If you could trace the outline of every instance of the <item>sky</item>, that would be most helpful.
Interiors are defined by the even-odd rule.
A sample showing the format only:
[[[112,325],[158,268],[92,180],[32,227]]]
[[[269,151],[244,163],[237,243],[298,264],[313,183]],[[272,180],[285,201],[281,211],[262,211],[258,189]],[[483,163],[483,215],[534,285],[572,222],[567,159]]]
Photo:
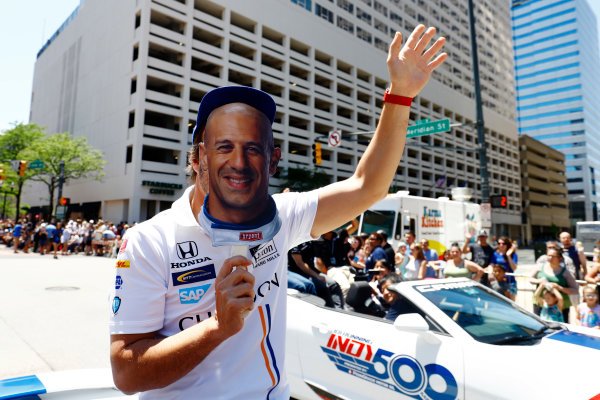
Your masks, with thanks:
[[[3,0],[0,15],[0,46],[3,56],[0,65],[0,131],[10,129],[15,122],[28,123],[31,97],[31,91],[36,55],[43,45],[54,33],[79,4],[80,0]],[[588,0],[588,4],[593,8],[598,20],[600,21],[600,0]]]

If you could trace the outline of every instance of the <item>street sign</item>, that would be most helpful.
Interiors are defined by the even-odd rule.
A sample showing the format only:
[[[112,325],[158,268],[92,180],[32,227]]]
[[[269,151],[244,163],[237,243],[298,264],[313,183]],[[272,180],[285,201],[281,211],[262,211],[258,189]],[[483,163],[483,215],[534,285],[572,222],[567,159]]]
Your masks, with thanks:
[[[333,130],[329,132],[328,141],[328,143],[330,147],[336,147],[340,145],[342,136],[341,131],[337,130]]]
[[[491,208],[491,204],[489,203],[483,203],[480,205],[481,223],[481,227],[484,228],[492,228]]]
[[[407,138],[415,137],[437,133],[450,131],[450,119],[442,119],[444,120],[434,121],[426,120],[417,121],[415,126],[408,126],[407,133]]]
[[[44,162],[39,160],[34,160],[36,161],[31,162],[29,166],[29,169],[40,169],[44,167]]]
[[[57,205],[56,208],[55,217],[58,219],[63,219],[65,218],[66,210],[67,207],[63,205]]]

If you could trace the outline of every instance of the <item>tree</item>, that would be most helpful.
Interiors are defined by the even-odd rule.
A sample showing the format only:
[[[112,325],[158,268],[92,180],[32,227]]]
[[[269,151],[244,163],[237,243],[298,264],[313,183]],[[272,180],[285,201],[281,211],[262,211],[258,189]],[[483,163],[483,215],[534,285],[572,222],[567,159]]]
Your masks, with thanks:
[[[279,186],[282,190],[288,188],[293,191],[308,191],[322,187],[331,183],[331,177],[325,173],[315,169],[310,169],[302,167],[289,167],[281,173],[279,177],[282,181]]]
[[[12,163],[21,160],[28,160],[25,155],[26,150],[34,143],[44,136],[44,130],[36,124],[15,124],[13,128],[5,131],[0,136],[0,163],[5,165],[4,169],[6,176],[5,186],[11,185],[17,190],[11,191],[15,198],[16,202],[16,214],[15,221],[19,219],[20,201],[24,182],[30,179],[33,174],[31,170],[27,170],[22,177],[12,168],[6,167]]]
[[[59,133],[44,137],[32,144],[25,152],[29,159],[42,161],[44,165],[42,169],[34,170],[31,180],[44,183],[48,187],[50,210],[54,211],[54,194],[59,184],[61,163],[64,162],[63,178],[65,183],[71,180],[86,179],[101,180],[103,176],[103,169],[105,161],[101,152],[88,145],[85,137],[72,138],[68,133]]]

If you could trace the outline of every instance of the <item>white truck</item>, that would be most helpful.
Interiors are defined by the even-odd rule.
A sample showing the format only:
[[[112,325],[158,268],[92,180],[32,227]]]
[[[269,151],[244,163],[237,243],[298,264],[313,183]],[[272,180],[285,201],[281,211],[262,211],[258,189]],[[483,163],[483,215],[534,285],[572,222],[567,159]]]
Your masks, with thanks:
[[[597,246],[600,241],[600,221],[579,221],[576,225],[576,240],[582,242],[584,248],[584,252],[587,258],[591,258],[594,252],[594,248]]]
[[[408,195],[408,191],[399,191],[376,203],[360,216],[359,232],[371,233],[381,229],[388,233],[388,241],[396,251],[400,242],[404,241],[405,232],[411,230],[416,236],[417,240],[424,238],[429,240],[430,248],[435,249],[441,256],[451,243],[456,242],[463,244],[467,233],[476,238],[478,231],[482,228],[480,205],[471,202],[451,200],[445,196],[436,199]]]

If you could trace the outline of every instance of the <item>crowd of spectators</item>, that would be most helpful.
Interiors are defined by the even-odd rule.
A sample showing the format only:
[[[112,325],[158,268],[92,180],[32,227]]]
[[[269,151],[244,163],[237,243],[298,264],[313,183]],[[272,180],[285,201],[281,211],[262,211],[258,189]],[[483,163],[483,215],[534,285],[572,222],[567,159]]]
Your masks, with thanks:
[[[14,253],[37,253],[41,255],[52,255],[56,260],[59,256],[65,256],[82,253],[89,256],[94,255],[99,256],[116,257],[122,238],[129,226],[124,222],[117,224],[100,219],[96,221],[92,220],[76,219],[65,221],[53,219],[49,221],[28,216],[20,219],[16,222],[9,219],[0,221],[1,243],[12,249]]]
[[[429,238],[416,238],[413,232],[406,232],[404,238],[395,251],[387,240],[387,234],[384,230],[353,236],[358,227],[358,221],[354,220],[347,226],[336,232],[329,232],[314,241],[305,243],[289,251],[289,287],[322,297],[328,306],[394,319],[397,314],[401,296],[395,292],[394,284],[400,281],[460,277],[473,279],[514,301],[517,293],[516,272],[518,268],[517,244],[505,235],[489,243],[487,230],[479,231],[476,240],[470,235],[465,236],[465,244],[450,243],[442,255],[431,248]],[[576,304],[576,323],[600,328],[600,307],[595,286],[583,287],[584,301],[579,303],[579,291],[584,283],[577,277],[584,277],[588,284],[600,283],[600,264],[595,262],[588,272],[582,250],[572,244],[569,232],[562,232],[559,238],[561,242],[551,241],[547,243],[547,252],[536,261],[536,266],[529,279],[536,287],[533,297],[535,313],[548,320],[559,320],[569,322],[569,307]]]

